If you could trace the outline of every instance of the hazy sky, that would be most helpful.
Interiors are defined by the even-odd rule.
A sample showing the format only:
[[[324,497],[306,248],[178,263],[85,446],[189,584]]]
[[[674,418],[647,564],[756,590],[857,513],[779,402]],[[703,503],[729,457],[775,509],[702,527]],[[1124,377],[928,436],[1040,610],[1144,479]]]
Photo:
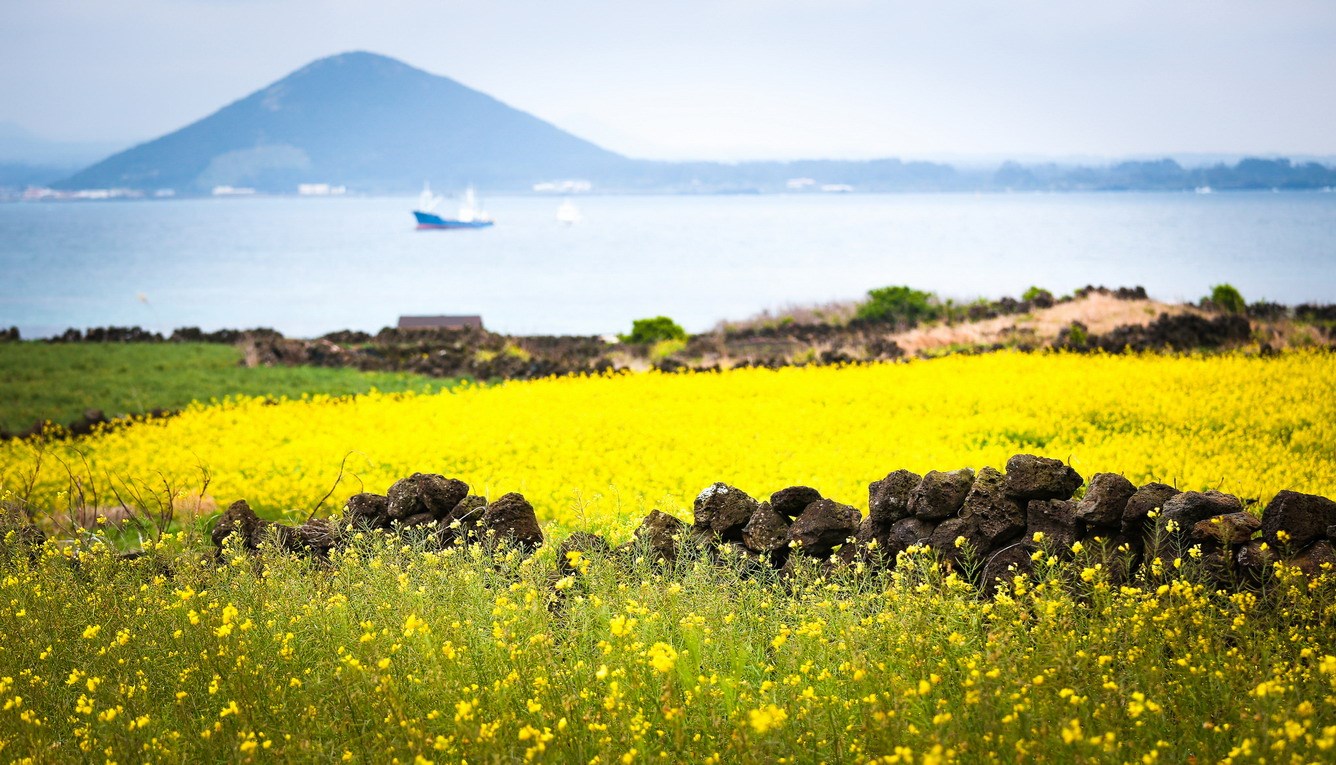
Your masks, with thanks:
[[[0,0],[0,121],[13,121],[46,138],[82,141],[139,141],[179,128],[321,56],[366,49],[454,79],[632,157],[677,159],[1129,155],[1181,152],[1336,154],[1336,3],[1329,0],[912,0],[468,0]]]

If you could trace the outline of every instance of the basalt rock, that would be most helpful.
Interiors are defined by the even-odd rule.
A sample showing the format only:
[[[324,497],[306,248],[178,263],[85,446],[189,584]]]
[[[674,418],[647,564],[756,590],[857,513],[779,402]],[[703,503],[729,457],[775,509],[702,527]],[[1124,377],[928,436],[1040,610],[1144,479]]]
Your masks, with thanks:
[[[1121,524],[1128,502],[1137,491],[1137,487],[1121,475],[1113,473],[1098,473],[1093,476],[1085,494],[1076,507],[1077,516],[1088,525],[1118,528]]]
[[[885,554],[889,556],[889,560],[893,562],[898,554],[915,545],[928,544],[935,527],[932,523],[916,517],[901,519],[891,526],[888,537],[888,548]]]
[[[878,481],[871,483],[869,487],[869,511],[868,520],[876,526],[889,529],[890,525],[911,515],[909,504],[914,491],[921,483],[923,477],[907,470],[897,470]]]
[[[911,495],[908,508],[913,515],[921,519],[928,520],[942,519],[956,514],[961,508],[974,482],[974,471],[968,467],[950,472],[928,471],[914,489]]]
[[[1254,583],[1260,583],[1267,577],[1273,565],[1279,558],[1274,548],[1269,545],[1262,540],[1253,540],[1240,547],[1235,558],[1238,570]]]
[[[756,553],[770,553],[787,547],[789,542],[790,523],[783,515],[773,510],[769,503],[762,502],[753,514],[742,532],[742,540],[747,548]]]
[[[559,572],[564,575],[575,574],[580,568],[577,562],[583,557],[597,556],[602,557],[611,554],[611,548],[607,542],[602,536],[585,532],[575,532],[565,539],[557,548],[556,555]]]
[[[960,511],[960,518],[972,521],[982,544],[976,546],[976,554],[982,554],[997,547],[1001,543],[1020,534],[1026,528],[1026,514],[1022,506],[1009,497],[1006,491],[1007,478],[991,467],[984,467],[979,472],[969,493],[966,498]]]
[[[829,500],[824,499],[811,503],[791,526],[789,531],[791,540],[798,543],[803,554],[810,557],[824,558],[830,555],[834,548],[842,544],[855,533],[861,520],[861,514],[853,507]]]
[[[323,556],[339,544],[341,536],[337,521],[329,519],[314,518],[309,520],[294,530],[294,536],[299,548]]]
[[[1328,527],[1336,523],[1336,502],[1320,496],[1287,491],[1279,491],[1263,511],[1261,525],[1263,536],[1272,546],[1297,550],[1328,534]],[[1282,542],[1278,537],[1281,530],[1285,531],[1288,539]]]
[[[1036,543],[1041,548],[1053,551],[1067,551],[1084,534],[1084,523],[1076,516],[1076,503],[1071,500],[1032,500],[1027,503],[1025,538],[1032,541],[1038,532],[1043,535],[1040,542]]]
[[[1298,568],[1310,579],[1314,578],[1326,572],[1336,573],[1336,548],[1327,539],[1322,539],[1313,543],[1289,560],[1289,564]]]
[[[699,494],[694,503],[694,530],[701,539],[716,537],[724,541],[741,541],[743,530],[758,507],[757,501],[741,490],[723,483],[714,483]]]
[[[486,498],[476,495],[467,495],[441,521],[438,531],[439,540],[442,545],[458,542],[467,542],[475,539],[487,508]]]
[[[677,537],[687,525],[676,517],[654,508],[635,531],[634,536],[637,543],[646,546],[655,559],[671,563],[677,560]]]
[[[1191,542],[1208,545],[1223,546],[1239,545],[1250,541],[1254,533],[1261,529],[1262,521],[1246,511],[1213,517],[1198,522],[1191,528],[1190,537]]]
[[[1089,559],[1102,565],[1110,582],[1116,585],[1123,584],[1130,580],[1140,566],[1144,556],[1142,538],[1138,535],[1132,535],[1101,529],[1087,530],[1085,538],[1080,540],[1083,547],[1088,551]]]
[[[974,522],[961,518],[949,518],[938,525],[929,537],[928,544],[941,557],[953,564],[962,564],[966,559],[966,545],[973,550],[973,559],[978,562],[980,552],[986,550],[987,540],[983,538]]]
[[[1167,529],[1170,522],[1176,524],[1176,529],[1170,536],[1179,540],[1185,540],[1189,532],[1198,522],[1217,516],[1242,512],[1242,504],[1237,497],[1212,490],[1205,492],[1184,492],[1173,496],[1164,502],[1161,523]]]
[[[238,500],[231,504],[218,520],[210,533],[213,544],[218,547],[222,547],[226,539],[233,534],[237,534],[245,547],[253,549],[256,545],[257,532],[265,522],[261,521],[245,500]]]
[[[426,513],[437,519],[445,519],[450,512],[468,493],[468,486],[464,482],[435,474],[416,473],[393,484],[388,491],[388,516],[393,519],[404,519]]]
[[[1058,460],[1025,454],[1011,456],[1006,465],[1006,491],[1013,498],[1022,500],[1045,499],[1070,499],[1082,482],[1081,476],[1074,470]]]
[[[1030,543],[1020,542],[1002,548],[988,557],[983,568],[980,585],[988,596],[995,596],[1000,585],[1012,585],[1018,576],[1032,576],[1033,570],[1032,555],[1036,548]]]
[[[1162,508],[1169,499],[1180,493],[1178,489],[1162,483],[1150,483],[1141,487],[1128,499],[1121,522],[1121,528],[1126,533],[1142,534],[1147,532],[1147,520],[1152,511]]]
[[[388,512],[388,500],[386,496],[370,493],[360,493],[350,497],[345,504],[345,517],[349,523],[359,528],[376,529],[388,528],[391,522]]]
[[[508,541],[526,552],[531,552],[543,544],[543,535],[533,507],[523,496],[517,493],[509,493],[488,505],[483,515],[480,526],[481,532],[498,541]]]
[[[773,511],[789,518],[795,518],[801,514],[809,504],[823,498],[816,489],[805,486],[792,486],[773,493],[770,498],[770,505]]]

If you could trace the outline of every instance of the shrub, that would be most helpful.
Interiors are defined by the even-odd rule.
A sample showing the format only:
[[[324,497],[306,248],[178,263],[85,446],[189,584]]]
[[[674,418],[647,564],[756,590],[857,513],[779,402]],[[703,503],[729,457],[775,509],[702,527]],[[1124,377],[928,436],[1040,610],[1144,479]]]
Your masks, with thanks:
[[[1213,286],[1209,300],[1210,304],[1218,310],[1233,314],[1240,314],[1246,312],[1246,303],[1242,295],[1235,287],[1227,283]]]
[[[684,340],[688,337],[684,329],[670,318],[665,316],[659,316],[651,318],[634,320],[631,333],[627,335],[618,335],[619,340],[624,343],[649,344],[665,340]]]
[[[941,309],[933,293],[913,289],[907,286],[891,286],[868,291],[869,300],[858,307],[856,318],[867,321],[902,323],[909,326],[940,317]]]
[[[1022,300],[1038,307],[1051,307],[1055,302],[1055,298],[1051,292],[1037,286],[1032,286],[1022,294]]]

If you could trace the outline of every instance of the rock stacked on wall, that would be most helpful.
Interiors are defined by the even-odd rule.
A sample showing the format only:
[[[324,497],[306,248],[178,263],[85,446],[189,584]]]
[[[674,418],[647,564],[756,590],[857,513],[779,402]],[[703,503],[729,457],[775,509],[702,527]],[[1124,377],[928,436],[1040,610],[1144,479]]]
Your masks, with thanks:
[[[900,469],[869,485],[868,516],[807,486],[784,487],[762,501],[722,481],[706,487],[695,500],[690,524],[655,508],[634,532],[632,540],[615,549],[600,536],[578,532],[557,548],[558,575],[570,575],[581,557],[625,554],[671,565],[687,552],[716,562],[742,561],[748,569],[790,573],[804,558],[830,568],[857,564],[877,571],[896,567],[900,554],[917,545],[931,549],[943,563],[988,592],[1022,574],[1032,573],[1036,557],[1068,558],[1081,549],[1115,582],[1127,582],[1142,565],[1166,566],[1186,556],[1198,560],[1202,572],[1221,586],[1244,586],[1261,580],[1274,562],[1286,561],[1312,577],[1327,563],[1336,568],[1336,501],[1317,496],[1282,490],[1258,516],[1247,511],[1239,498],[1215,491],[1183,492],[1160,482],[1137,486],[1117,473],[1097,473],[1086,484],[1073,468],[1055,459],[1021,453],[1007,460],[1004,473],[991,467],[919,474]],[[461,480],[418,472],[393,484],[385,495],[362,493],[348,499],[341,519],[314,519],[296,528],[259,519],[243,499],[231,505],[211,532],[216,546],[235,534],[245,549],[256,550],[265,540],[287,551],[323,556],[344,541],[348,529],[424,534],[434,545],[510,543],[528,555],[542,545],[544,538],[533,507],[520,494],[508,494],[492,502],[472,494]]]
[[[260,519],[243,499],[234,502],[216,522],[211,532],[212,542],[221,549],[229,537],[236,535],[245,550],[255,551],[266,541],[285,551],[308,553],[322,558],[346,541],[348,532],[381,530],[421,536],[426,529],[426,542],[436,547],[458,544],[510,544],[529,554],[543,544],[544,538],[534,509],[521,494],[509,493],[490,503],[485,498],[469,494],[469,487],[461,481],[434,474],[415,473],[394,483],[385,494],[359,493],[347,499],[341,518],[313,518],[296,528]]]

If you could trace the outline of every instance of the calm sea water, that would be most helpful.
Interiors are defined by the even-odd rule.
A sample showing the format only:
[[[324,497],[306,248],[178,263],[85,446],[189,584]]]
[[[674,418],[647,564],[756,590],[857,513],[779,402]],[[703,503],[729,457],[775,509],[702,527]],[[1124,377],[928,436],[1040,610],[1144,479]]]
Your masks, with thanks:
[[[555,221],[557,198],[499,197],[483,200],[499,224],[479,231],[414,231],[409,198],[215,199],[112,203],[0,205],[0,326],[18,325],[26,338],[72,327],[136,324],[153,329],[270,326],[292,336],[312,336],[343,328],[374,330],[394,323],[400,314],[482,314],[487,327],[504,332],[599,334],[627,330],[632,319],[666,313],[693,330],[705,330],[722,318],[743,318],[766,308],[857,298],[873,287],[902,283],[957,298],[1016,296],[1034,283],[1060,294],[1086,284],[1144,285],[1154,297],[1195,301],[1217,283],[1230,281],[1250,300],[1336,302],[1336,193],[1168,193],[1031,195],[653,196],[577,198],[584,221],[569,227]]]

